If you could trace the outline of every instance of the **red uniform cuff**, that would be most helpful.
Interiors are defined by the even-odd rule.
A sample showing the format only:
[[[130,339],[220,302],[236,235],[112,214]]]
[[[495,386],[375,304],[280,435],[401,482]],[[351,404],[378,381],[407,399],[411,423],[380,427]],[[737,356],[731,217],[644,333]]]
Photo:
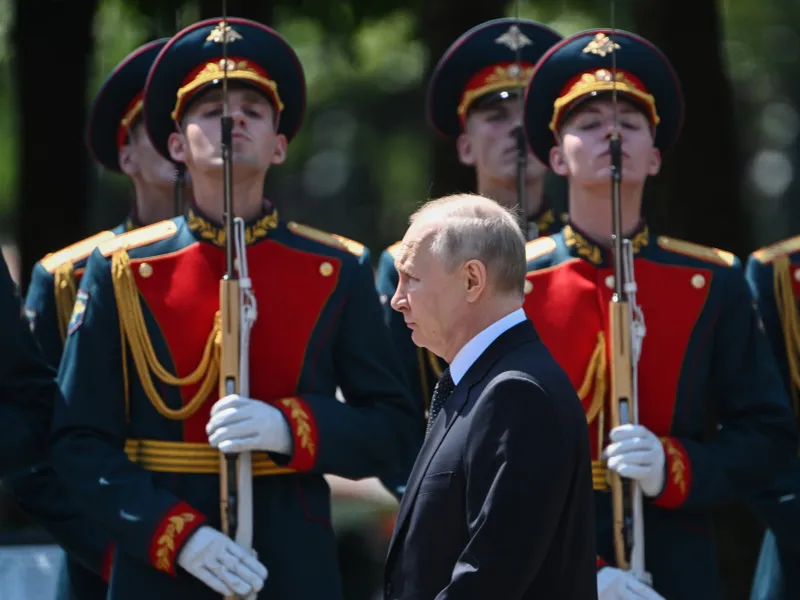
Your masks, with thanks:
[[[152,539],[150,551],[150,561],[156,569],[163,571],[172,575],[176,575],[175,565],[178,552],[188,537],[206,520],[204,515],[183,502],[179,502],[169,509],[159,524]]]
[[[300,397],[283,398],[274,405],[281,411],[289,424],[293,440],[293,456],[286,466],[299,471],[308,471],[312,469],[316,461],[317,437],[317,428],[310,407]]]
[[[661,441],[664,449],[666,473],[664,487],[660,495],[653,501],[654,505],[664,508],[673,509],[680,507],[685,501],[689,493],[691,482],[691,463],[685,448],[676,438],[668,437],[662,437]]]
[[[102,571],[101,575],[106,583],[109,583],[115,548],[115,544],[113,542],[109,544],[104,553],[103,561],[102,566]]]

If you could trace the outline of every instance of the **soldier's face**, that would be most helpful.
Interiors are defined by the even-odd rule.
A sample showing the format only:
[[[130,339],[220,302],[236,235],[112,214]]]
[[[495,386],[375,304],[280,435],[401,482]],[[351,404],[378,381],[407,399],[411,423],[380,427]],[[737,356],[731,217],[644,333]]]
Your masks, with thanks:
[[[459,330],[458,324],[464,314],[465,302],[460,270],[448,271],[440,258],[432,252],[430,246],[437,227],[429,222],[413,223],[404,237],[396,264],[399,277],[398,287],[391,301],[392,308],[400,312],[411,331],[412,341],[418,346],[429,349],[436,355],[445,357],[448,347],[452,346],[454,334]]]
[[[511,98],[496,103],[486,108],[475,109],[471,111],[465,123],[465,132],[458,138],[457,145],[459,158],[462,163],[475,168],[479,181],[492,182],[497,185],[510,187],[516,185],[517,169],[517,131],[521,126],[521,107],[518,99]],[[526,176],[528,180],[540,178],[547,168],[529,151],[527,155]]]
[[[569,177],[571,183],[583,186],[609,186],[611,162],[609,150],[609,141],[614,131],[614,107],[611,99],[597,98],[578,108],[568,117],[559,130],[560,144],[551,151],[551,167],[555,173]],[[655,148],[652,128],[646,115],[631,103],[624,101],[617,101],[617,121],[621,141],[623,185],[642,186],[647,177],[658,173],[661,162],[660,152]]]
[[[277,133],[277,120],[272,104],[261,94],[252,89],[232,87],[228,91],[228,108],[233,122],[231,154],[235,175],[246,176],[249,172],[260,176],[273,164],[281,164],[286,158],[287,141],[285,135]],[[220,118],[223,114],[223,104],[222,89],[215,88],[204,93],[189,106],[183,118],[182,134],[176,133],[170,137],[170,151],[175,159],[184,162],[190,171],[212,171],[222,169],[221,132]]]
[[[161,156],[154,148],[145,130],[143,123],[139,122],[130,129],[127,143],[123,147],[120,152],[120,165],[124,173],[130,177],[137,179],[148,187],[164,187],[173,185],[175,168],[172,162]]]

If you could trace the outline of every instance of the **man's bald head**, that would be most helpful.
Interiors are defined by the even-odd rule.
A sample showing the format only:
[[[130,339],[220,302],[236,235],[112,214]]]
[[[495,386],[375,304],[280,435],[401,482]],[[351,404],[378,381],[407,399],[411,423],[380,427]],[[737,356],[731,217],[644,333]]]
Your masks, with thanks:
[[[419,243],[429,245],[430,251],[442,261],[446,269],[451,271],[471,260],[477,260],[484,264],[489,279],[498,292],[523,294],[526,273],[525,238],[514,214],[508,209],[490,199],[475,194],[457,194],[430,201],[413,214],[410,219],[410,230],[416,230]]]

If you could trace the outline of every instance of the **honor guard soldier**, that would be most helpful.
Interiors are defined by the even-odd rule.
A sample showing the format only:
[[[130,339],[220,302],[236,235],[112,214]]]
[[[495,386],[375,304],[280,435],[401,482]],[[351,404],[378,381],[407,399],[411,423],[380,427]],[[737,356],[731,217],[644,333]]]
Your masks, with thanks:
[[[0,476],[36,463],[47,455],[50,424],[53,403],[59,392],[55,378],[56,372],[45,360],[22,315],[22,308],[17,286],[10,274],[5,260],[0,255],[0,316],[3,334],[0,338]]]
[[[755,490],[792,459],[798,443],[786,395],[756,313],[740,261],[728,252],[651,233],[640,212],[645,179],[659,172],[662,154],[675,142],[681,127],[684,105],[679,82],[666,57],[649,41],[620,30],[590,30],[567,38],[550,49],[535,67],[525,99],[525,130],[533,153],[569,182],[569,222],[559,233],[527,243],[528,268],[525,309],[546,345],[570,377],[584,405],[590,429],[595,473],[599,598],[665,598],[671,600],[720,599],[711,510],[716,506],[737,499],[742,490]],[[631,531],[642,571],[633,572],[634,554],[628,557],[627,538],[619,536],[612,513],[631,524],[623,496],[612,493],[620,484],[637,486],[641,499],[638,524],[634,511]],[[609,326],[613,316],[634,314],[631,337],[617,346],[619,328]],[[612,190],[619,190],[620,220],[612,219]],[[624,398],[618,388],[626,373],[633,385]],[[626,312],[615,309],[621,293],[630,294]],[[612,232],[616,230],[622,251],[612,252]],[[614,147],[621,149],[621,170],[611,156]],[[610,180],[613,172],[621,174],[618,188]],[[620,417],[626,405],[636,417]],[[720,423],[717,431],[709,432],[709,423]],[[626,351],[627,364],[618,359]]]
[[[69,326],[59,380],[66,398],[54,416],[53,441],[56,468],[82,503],[109,531],[117,546],[109,586],[109,599],[199,600],[256,593],[258,598],[309,600],[342,598],[326,473],[354,479],[395,476],[417,449],[419,415],[399,373],[398,359],[383,321],[369,258],[362,244],[293,222],[284,222],[262,191],[268,167],[284,162],[288,143],[298,131],[304,113],[306,87],[302,68],[293,49],[274,31],[249,19],[205,20],[180,31],[162,48],[149,74],[144,95],[144,120],[155,148],[164,156],[186,165],[195,198],[186,215],[118,236],[100,245],[90,256]],[[249,395],[219,394],[221,373],[229,368],[225,352],[229,314],[221,313],[221,292],[236,270],[251,287],[259,311],[241,357],[253,366],[240,377],[249,379]],[[252,525],[252,550],[228,537],[230,490],[220,479],[232,475],[223,456],[250,452],[253,476],[237,482],[251,486],[252,495],[235,497],[235,505],[252,506],[252,513],[237,519],[237,529]],[[221,116],[232,120],[230,153],[222,152]],[[231,201],[237,222],[223,228],[225,198]],[[344,403],[335,397],[337,387],[343,391]],[[235,262],[228,242],[238,247]]]
[[[800,320],[798,314],[797,299],[800,295],[800,235],[753,252],[747,259],[746,273],[784,383],[789,392],[795,420],[800,418]],[[795,460],[790,468],[780,475],[768,487],[747,500],[767,526],[754,579],[751,600],[777,600],[785,598],[800,598],[800,461]]]
[[[25,302],[25,314],[32,330],[48,361],[57,368],[61,358],[63,344],[76,293],[88,256],[96,245],[126,231],[168,218],[175,213],[172,200],[175,169],[171,162],[159,155],[151,145],[142,121],[142,94],[147,74],[154,59],[169,38],[148,42],[132,52],[111,71],[95,97],[88,121],[86,143],[95,161],[109,171],[127,175],[134,185],[134,200],[130,216],[115,228],[101,232],[45,257],[34,266]],[[106,584],[113,546],[108,536],[95,524],[87,522],[49,466],[40,466],[7,478],[5,482],[19,507],[45,529],[67,552],[59,575],[58,600],[105,600],[107,591]]]
[[[35,336],[52,364],[59,365],[68,321],[71,314],[77,288],[88,257],[95,246],[121,233],[169,218],[175,214],[172,199],[175,168],[172,163],[158,154],[151,144],[142,121],[142,94],[146,78],[153,61],[168,39],[164,38],[147,43],[133,51],[111,71],[95,97],[88,120],[86,142],[89,151],[97,163],[110,172],[128,175],[133,184],[135,197],[130,215],[121,224],[46,256],[34,266],[25,304],[25,312]]]
[[[544,195],[544,178],[548,167],[529,152],[525,153],[524,200],[518,197],[518,148],[521,135],[522,93],[535,63],[547,49],[562,38],[560,34],[537,22],[523,19],[502,18],[483,23],[469,30],[453,43],[440,60],[433,73],[427,92],[427,111],[429,123],[438,134],[455,139],[460,162],[475,169],[478,193],[509,207],[517,206],[525,218],[529,239],[556,232],[563,224],[565,216],[554,213]],[[377,286],[384,303],[384,317],[391,330],[407,376],[421,405],[427,406],[434,386],[446,365],[443,360],[423,348],[416,347],[400,312],[392,310],[388,302],[397,288],[398,276],[394,263],[401,242],[397,242],[384,251],[379,259]]]

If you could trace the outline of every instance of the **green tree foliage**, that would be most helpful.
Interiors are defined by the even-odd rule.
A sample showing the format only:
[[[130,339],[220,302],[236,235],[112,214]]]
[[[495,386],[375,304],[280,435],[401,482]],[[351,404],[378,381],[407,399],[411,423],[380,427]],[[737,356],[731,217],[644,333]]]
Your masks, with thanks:
[[[13,49],[10,43],[9,32],[13,22],[13,12],[10,0],[0,0],[0,213],[4,213],[0,219],[5,220],[5,215],[12,207],[12,197],[11,190],[15,189],[16,183],[16,160],[17,128],[13,115],[16,110],[11,63]]]
[[[359,192],[380,209],[368,213],[376,219],[376,244],[395,235],[412,207],[426,196],[429,189],[428,156],[431,135],[422,115],[425,72],[439,56],[430,56],[420,36],[423,0],[351,0],[333,3],[327,0],[278,0],[270,3],[274,25],[296,48],[305,68],[309,89],[308,115],[300,136],[293,142],[288,163],[274,172],[280,186],[303,197],[290,209],[319,222],[329,214],[317,208],[335,201],[310,182],[315,173],[344,170],[346,177],[364,178],[370,182]],[[213,0],[102,0],[94,25],[97,47],[89,92],[94,94],[111,68],[136,46],[152,38],[171,34],[199,19],[202,7],[214,6]],[[780,0],[767,2],[743,1],[720,3],[726,31],[725,55],[741,98],[762,98],[775,89],[776,66],[782,62],[781,78],[796,63],[785,59],[792,44],[780,44],[763,32],[780,21],[777,10]],[[589,27],[609,25],[611,1],[585,0],[519,0],[519,16],[543,21],[566,35]],[[0,79],[10,83],[0,87],[0,213],[13,206],[15,131],[7,43],[0,43]],[[110,210],[117,217],[127,201],[127,184],[120,178],[101,173],[100,191],[112,193],[96,204],[98,223],[111,221]],[[227,0],[230,15],[264,6],[264,0]],[[632,27],[625,0],[617,0],[616,19],[618,27]],[[11,21],[10,0],[0,0],[0,37]],[[750,119],[744,135],[752,140],[760,121]],[[514,1],[503,2],[505,14],[512,17],[517,9]],[[738,105],[748,112],[753,104]],[[686,27],[691,27],[691,16],[687,13]]]

